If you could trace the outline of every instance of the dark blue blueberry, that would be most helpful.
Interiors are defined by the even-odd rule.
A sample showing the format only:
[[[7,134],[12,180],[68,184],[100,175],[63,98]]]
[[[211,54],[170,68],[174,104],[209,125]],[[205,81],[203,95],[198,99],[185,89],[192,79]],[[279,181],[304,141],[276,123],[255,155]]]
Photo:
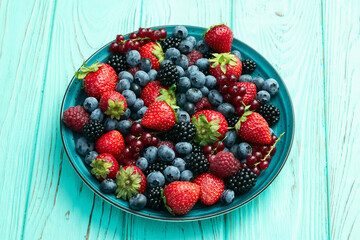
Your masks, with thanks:
[[[175,64],[181,67],[185,70],[189,69],[188,68],[188,57],[187,59],[186,55],[182,54],[176,59]]]
[[[94,159],[98,156],[98,153],[95,151],[91,151],[87,153],[84,160],[87,165],[90,165]]]
[[[145,106],[141,108],[137,111],[137,114],[138,118],[142,118],[145,114],[145,112],[146,112],[148,108]]]
[[[252,78],[251,75],[247,74],[243,74],[245,75],[241,75],[239,79],[239,82],[252,82]]]
[[[220,104],[217,108],[218,113],[219,112],[226,117],[229,117],[235,113],[235,109],[234,106],[228,103],[224,103]]]
[[[110,131],[115,130],[118,126],[118,121],[116,119],[112,119],[109,117],[107,117],[104,122],[104,125],[105,131],[109,132]]]
[[[196,64],[197,67],[198,65],[199,70],[207,70],[209,68],[210,64],[209,60],[205,58],[201,58],[197,60],[195,64]]]
[[[136,99],[136,94],[131,90],[124,90],[122,93],[122,94],[125,98],[127,103],[127,106],[130,107],[135,103]]]
[[[241,159],[238,154],[239,145],[235,144],[237,145],[233,145],[230,149],[230,152],[233,153],[234,157],[238,159]]]
[[[150,81],[150,77],[148,75],[145,71],[140,70],[135,73],[134,78],[137,83],[139,83],[139,85],[143,87],[147,85]]]
[[[202,98],[202,94],[200,90],[196,88],[190,88],[186,93],[186,98],[189,102],[196,103]]]
[[[136,50],[131,50],[126,53],[126,60],[127,64],[131,67],[136,67],[138,65],[141,58],[140,53]]]
[[[158,155],[160,158],[162,160],[166,162],[170,162],[170,161],[174,160],[175,156],[175,154],[174,150],[173,150],[169,147],[165,145],[161,145],[160,147],[159,145],[158,151]]]
[[[189,79],[190,79],[192,87],[199,88],[203,87],[205,83],[205,76],[202,72],[198,71],[196,71],[191,73],[190,74]]]
[[[186,97],[185,93],[176,93],[176,100],[177,104],[179,107],[183,107],[186,102]]]
[[[262,90],[258,92],[256,96],[256,99],[260,101],[260,104],[265,104],[269,102],[271,98],[270,94],[268,94],[270,93],[264,90]]]
[[[208,45],[202,40],[201,40],[197,42],[196,47],[199,52],[203,54],[207,53],[209,50],[210,49]]]
[[[131,130],[130,131],[132,124],[132,122],[127,120],[123,120],[118,123],[118,127],[117,127],[120,133],[122,133],[124,135],[130,134]]]
[[[138,98],[137,98],[131,109],[132,109],[132,111],[136,112],[144,106],[144,101],[142,99]]]
[[[184,106],[183,105],[183,110],[185,110],[191,117],[194,113],[195,114],[196,109],[194,104],[190,102],[186,102]]]
[[[142,88],[141,88],[139,84],[135,83],[131,83],[130,88],[130,90],[134,92],[137,98],[138,96],[138,99],[141,95]],[[129,103],[128,106],[129,108]]]
[[[158,149],[154,146],[149,146],[151,147],[146,148],[143,153],[143,157],[145,157],[147,159],[149,163],[153,163],[157,160],[158,156],[157,151],[158,153]]]
[[[262,89],[268,91],[271,96],[275,96],[278,92],[279,90],[279,86],[278,82],[274,79],[271,78],[264,81],[263,87],[262,85]]]
[[[151,81],[155,81],[157,75],[157,71],[153,69],[148,72],[148,73],[150,80]]]
[[[208,95],[208,98],[211,104],[216,107],[223,103],[223,97],[221,93],[217,90],[214,90],[214,89],[210,91]]]
[[[234,191],[230,189],[225,189],[227,190],[224,190],[220,198],[221,203],[225,205],[229,205],[230,204],[234,201],[235,197],[235,195]]]
[[[161,187],[164,186],[165,182],[165,178],[163,174],[161,172],[157,171],[153,172],[151,172],[147,177],[147,185],[151,188],[157,187]]]
[[[136,166],[142,171],[146,170],[146,169],[148,166],[148,160],[146,158],[142,157],[140,158],[136,161]]]
[[[172,163],[173,166],[177,167],[180,171],[180,172],[184,171],[186,166],[186,162],[181,158],[175,158],[173,162]]]
[[[174,64],[175,62],[176,61],[179,56],[180,58],[180,51],[178,49],[174,48],[170,48],[166,50],[165,55],[165,59],[171,60]]]
[[[120,118],[120,120],[125,120],[129,118],[131,114],[131,110],[128,108],[127,108],[124,114],[124,116],[123,114]]]
[[[192,149],[192,145],[188,142],[180,142],[176,144],[175,147],[176,152],[180,154],[181,155],[186,155],[191,153]]]
[[[177,91],[183,93],[185,93],[189,88],[190,90],[191,84],[190,79],[187,77],[180,77],[179,79],[176,88],[177,86]]]
[[[193,49],[194,45],[189,41],[188,40],[184,40],[180,42],[179,47],[178,47],[181,52],[181,53],[186,54],[190,53]]]
[[[97,120],[98,120],[102,122],[104,118],[104,115],[100,108],[98,108],[93,111],[92,112],[90,116],[90,119]]]
[[[130,88],[130,81],[127,79],[123,79],[119,81],[116,86],[115,90],[120,93],[125,90],[129,90]]]
[[[191,42],[195,47],[196,44],[196,38],[193,36],[189,36],[185,39]]]
[[[163,172],[164,175],[166,180],[169,182],[173,182],[179,180],[180,178],[180,171],[177,167],[173,166],[168,166],[168,168],[167,166]]]
[[[176,65],[176,67],[179,73],[179,77],[181,77],[185,76],[185,72],[183,68],[180,66]]]
[[[205,79],[205,85],[207,88],[212,89],[216,86],[217,82],[216,78],[215,77],[211,75],[207,75]]]
[[[202,96],[204,97],[208,96],[209,92],[209,90],[206,86],[202,86],[204,87],[200,88],[201,93],[202,91]]]
[[[251,147],[248,143],[244,142],[243,142],[238,145],[239,146],[237,150],[238,151],[238,155],[240,159],[245,159],[248,155],[252,154],[252,149]]]
[[[181,172],[180,179],[182,181],[192,182],[193,180],[193,173],[189,170],[185,170]]]
[[[223,141],[226,147],[231,148],[235,143],[237,136],[237,135],[236,131],[232,130],[228,131],[225,135],[225,139]]]
[[[185,39],[188,35],[188,29],[187,31],[186,27],[182,26],[177,26],[173,31],[173,35],[176,37],[183,39]]]
[[[200,70],[199,69],[196,65],[193,65],[189,67],[188,68],[185,72],[185,76],[190,77],[190,75],[192,72],[196,72]]]
[[[258,77],[253,78],[253,79],[250,81],[256,85],[257,91],[260,91],[262,88],[264,83],[264,79],[263,78],[258,76]]]
[[[173,62],[171,60],[167,59],[163,60],[160,64],[160,67],[163,67],[165,64]]]
[[[139,65],[141,70],[146,71],[144,72],[149,72],[151,69],[152,65],[151,61],[147,58],[142,58],[140,61]]]
[[[129,83],[132,83],[134,79],[132,74],[126,71],[123,71],[119,73],[118,77],[121,81],[123,79],[127,79],[131,82]]]
[[[241,62],[241,53],[237,50],[233,50],[232,49],[231,54],[234,54]]]
[[[190,122],[190,115],[185,111],[180,110],[179,112],[178,110],[177,121],[180,122]]]
[[[91,112],[93,111],[98,107],[99,103],[97,99],[93,97],[88,97],[84,100],[83,107],[84,107],[86,111]]]
[[[88,152],[93,151],[94,147],[94,143],[90,142],[84,137],[80,137],[76,142],[76,150],[80,156],[85,156]]]
[[[100,185],[100,190],[105,193],[108,194],[114,193],[117,187],[117,186],[114,180],[112,179],[106,179],[102,181]]]
[[[230,149],[226,147],[223,149],[223,151],[228,152],[230,152]]]
[[[136,120],[140,119],[140,118],[137,113],[138,112],[132,112],[130,117],[131,117],[132,120]]]
[[[129,200],[129,207],[134,210],[141,210],[145,207],[147,203],[147,199],[146,199],[145,195],[141,194],[134,194]]]

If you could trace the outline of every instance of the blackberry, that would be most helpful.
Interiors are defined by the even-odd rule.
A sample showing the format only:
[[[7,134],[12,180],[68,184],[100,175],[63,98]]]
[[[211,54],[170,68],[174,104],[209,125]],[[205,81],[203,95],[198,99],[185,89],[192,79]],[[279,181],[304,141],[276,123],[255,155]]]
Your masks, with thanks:
[[[269,104],[270,105],[262,105],[258,108],[257,112],[268,122],[269,126],[272,126],[276,124],[279,120],[280,116],[280,112],[278,108],[273,105]]]
[[[158,72],[157,76],[157,80],[159,81],[161,85],[169,87],[174,84],[176,84],[178,79],[179,79],[179,73],[175,65],[171,62],[169,62],[162,66]]]
[[[244,59],[246,60],[242,61],[242,74],[249,74],[253,73],[256,68],[256,63],[251,59]]]
[[[238,121],[240,117],[238,115],[234,114],[231,116],[226,118],[227,124],[228,122],[228,127],[234,127]]]
[[[192,153],[184,157],[184,159],[186,162],[186,169],[192,170],[191,171],[195,174],[201,174],[209,171],[210,165],[208,160],[207,160],[200,147],[193,149]],[[200,153],[199,151],[200,148]]]
[[[201,147],[198,145],[194,143],[192,143],[192,153],[203,153],[202,147]]]
[[[254,173],[248,168],[243,168],[245,169],[241,169],[232,175],[232,176],[225,180],[225,184],[228,189],[232,189],[236,194],[241,194],[246,192],[250,190],[255,184],[257,180],[257,175]]]
[[[101,121],[91,119],[90,121],[86,123],[83,127],[82,132],[84,135],[88,140],[93,142],[100,138],[104,131],[104,127]]]
[[[112,55],[108,58],[108,59],[106,63],[112,67],[118,75],[121,71],[125,71],[127,69],[126,56],[124,54],[116,53]]]
[[[209,75],[209,70],[207,69],[203,70],[199,70],[206,76]]]
[[[194,124],[190,122],[177,122],[179,123],[175,123],[175,124],[171,130],[167,133],[167,137],[176,143],[179,142],[189,142],[194,139],[196,133],[196,129]]]
[[[162,189],[161,187],[156,187],[152,188],[148,188],[148,190],[145,195],[146,195],[147,199],[147,207],[151,208],[152,209],[159,210],[163,208],[164,207],[164,203],[161,195]]]
[[[156,161],[156,162],[149,164],[145,171],[144,172],[144,173],[146,176],[152,172],[156,171],[163,172],[168,165],[166,162],[162,161]]]
[[[209,51],[204,54],[203,53],[203,58],[211,59],[215,57],[211,54],[216,53],[218,52],[213,51],[215,50],[209,49]]]
[[[160,43],[164,53],[165,53],[167,49],[172,48],[178,48],[179,45],[182,40],[182,39],[174,37],[170,37],[170,38],[165,39],[162,41]]]

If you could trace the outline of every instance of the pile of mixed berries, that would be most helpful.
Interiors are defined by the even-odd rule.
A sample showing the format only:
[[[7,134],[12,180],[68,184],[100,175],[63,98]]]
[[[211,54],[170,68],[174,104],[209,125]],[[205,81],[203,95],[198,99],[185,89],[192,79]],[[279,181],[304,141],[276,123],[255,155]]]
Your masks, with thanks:
[[[230,28],[221,24],[210,27],[204,34],[204,39],[199,41],[194,37],[189,35],[185,26],[177,26],[170,37],[164,28],[156,30],[140,28],[137,33],[130,33],[128,41],[120,34],[110,46],[111,55],[106,63],[95,63],[90,66],[84,64],[75,75],[77,79],[82,80],[87,97],[81,106],[70,107],[63,114],[63,122],[72,130],[83,135],[76,140],[76,150],[84,159],[92,174],[100,183],[100,189],[106,194],[115,194],[117,198],[127,200],[131,209],[140,210],[146,207],[158,210],[168,209],[170,213],[177,215],[187,214],[198,200],[204,205],[211,205],[219,201],[223,204],[231,204],[236,196],[248,191],[254,186],[261,171],[267,169],[276,150],[275,145],[279,140],[270,127],[279,121],[280,113],[279,109],[269,103],[270,99],[276,96],[279,90],[279,86],[276,80],[251,75],[257,67],[252,59],[242,59],[239,51],[231,49],[233,34]]]

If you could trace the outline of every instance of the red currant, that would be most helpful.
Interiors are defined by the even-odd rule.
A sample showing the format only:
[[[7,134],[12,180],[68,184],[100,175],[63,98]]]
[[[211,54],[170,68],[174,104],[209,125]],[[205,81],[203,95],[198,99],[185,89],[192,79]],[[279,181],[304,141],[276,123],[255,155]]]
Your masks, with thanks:
[[[266,155],[268,152],[269,151],[268,146],[265,145],[260,148],[260,152],[264,155]]]
[[[264,170],[268,168],[269,166],[269,162],[265,160],[265,161],[260,162],[259,167],[261,170]]]
[[[239,106],[235,108],[235,112],[240,116],[242,116],[244,114],[245,110],[244,106]]]
[[[152,135],[150,133],[146,132],[144,132],[141,136],[141,138],[140,138],[145,144],[146,145],[150,145],[152,140]]]
[[[114,42],[110,44],[109,51],[112,52],[118,52],[119,48],[119,44],[115,42]]]
[[[219,91],[222,93],[227,93],[229,88],[228,85],[222,85],[219,87]]]
[[[213,149],[216,149],[216,152],[220,152],[220,151],[224,150],[225,146],[225,144],[221,141],[219,140],[215,142],[212,146]]]
[[[140,47],[141,46],[145,45],[145,40],[141,39],[143,40],[139,40]]]
[[[221,75],[221,76],[217,78],[217,83],[221,86],[226,84],[227,82],[227,77],[225,75]]]
[[[134,43],[132,49],[135,50],[139,49],[140,48],[140,44],[139,41],[134,41]]]
[[[125,45],[126,48],[128,49],[132,49],[134,42],[131,40],[126,40]]]
[[[132,158],[136,160],[141,157],[139,152],[136,152],[132,154]]]
[[[132,151],[135,152],[139,152],[143,149],[144,145],[142,141],[137,139],[135,140],[133,140],[130,145]]]
[[[226,102],[231,102],[232,98],[232,97],[229,93],[225,93],[223,96],[223,100]]]
[[[132,152],[129,147],[124,147],[121,153],[124,158],[131,158],[132,156]]]
[[[232,100],[233,105],[236,107],[243,106],[242,101],[243,103],[243,98],[240,96],[235,96]]]
[[[240,169],[243,169],[248,167],[246,163],[244,162],[240,164]]]
[[[156,30],[152,32],[151,39],[154,41],[156,41],[160,39],[161,34],[159,30]]]
[[[235,85],[234,85],[230,87],[228,91],[230,95],[234,96],[234,97],[238,95],[239,95],[239,87],[238,87]]]
[[[274,134],[270,137],[272,137],[271,145],[272,145],[276,142],[277,138],[278,137]]]
[[[260,174],[260,170],[257,166],[253,166],[251,169],[251,171],[257,175],[258,177]]]
[[[263,156],[261,153],[261,152],[256,152],[252,155],[256,157],[259,162],[262,158]]]
[[[150,28],[146,29],[147,31],[147,35],[146,36],[150,38],[151,38],[152,34],[154,30]]]
[[[127,49],[126,48],[125,43],[120,43],[118,49],[120,53],[126,53]]]
[[[136,139],[136,136],[132,134],[128,134],[125,139],[125,141],[129,144],[134,140]]]
[[[159,142],[159,139],[155,136],[153,136],[151,142],[151,144],[149,145],[153,146],[157,146]]]
[[[117,43],[121,43],[124,39],[124,36],[122,35],[117,35],[116,38]]]
[[[272,157],[276,152],[276,147],[274,147],[272,151],[271,150],[270,154]]]
[[[235,75],[231,75],[228,79],[227,82],[231,85],[235,84],[237,80],[237,79]]]
[[[251,101],[249,110],[254,111],[258,109],[260,105],[259,101],[255,99]]]
[[[138,35],[135,33],[131,33],[129,36],[130,39],[134,39],[138,38]]]
[[[272,158],[270,154],[269,156],[265,158],[265,161],[268,161],[270,164],[270,162]]]
[[[138,36],[141,38],[143,38],[147,36],[147,31],[148,33],[147,29],[143,28],[139,28],[138,32]]]
[[[164,29],[166,28],[161,28],[160,30],[159,28],[160,34],[160,38],[162,39],[166,38],[167,34],[166,30]]]
[[[246,159],[246,164],[249,166],[254,166],[252,165],[256,164],[257,160],[258,159],[254,156],[253,155],[249,155]]]
[[[246,93],[246,88],[243,86],[242,85],[239,89],[239,95],[243,97]]]
[[[212,146],[208,145],[206,146],[204,146],[203,151],[204,155],[206,156],[210,155],[213,149]]]
[[[135,135],[141,135],[139,134],[143,133],[143,128],[141,124],[139,123],[134,123],[131,127],[131,133]]]

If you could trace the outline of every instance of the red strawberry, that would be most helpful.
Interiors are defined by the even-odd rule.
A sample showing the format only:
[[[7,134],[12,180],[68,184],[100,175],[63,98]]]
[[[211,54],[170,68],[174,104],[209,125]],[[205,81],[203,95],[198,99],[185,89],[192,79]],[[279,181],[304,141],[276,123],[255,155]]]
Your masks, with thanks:
[[[140,70],[140,68],[138,67],[132,67],[128,69],[128,71],[131,75],[132,73],[132,76],[134,76],[136,72]]]
[[[201,58],[203,58],[203,56],[199,51],[195,50],[191,51],[187,56],[188,60],[188,66],[190,66],[195,65],[196,61]]]
[[[243,140],[247,142],[254,143],[263,144],[267,144],[271,143],[272,138],[270,134],[269,126],[265,119],[258,113],[254,112],[248,111],[249,106],[246,106],[246,111],[235,126],[237,133],[241,138]]]
[[[222,179],[210,173],[204,173],[199,176],[193,181],[194,183],[199,185],[200,187],[200,196],[199,198],[201,203],[208,205],[211,205],[217,202],[225,188],[225,187],[224,183]]]
[[[140,98],[144,101],[144,105],[148,107],[152,103],[156,100],[155,99],[161,95],[160,90],[163,89],[168,90],[168,88],[161,85],[159,81],[154,81],[149,83],[148,83],[142,90]]]
[[[209,69],[209,73],[218,79],[223,75],[225,75],[229,79],[231,75],[235,75],[237,79],[238,78],[240,77],[242,70],[242,64],[240,60],[234,55],[229,53],[224,53],[220,54],[214,53],[214,58],[213,58],[209,60],[211,63]]]
[[[218,24],[220,25],[215,25],[210,27],[203,35],[205,35],[204,38],[205,43],[212,49],[220,53],[226,53],[231,51],[231,48],[233,40],[233,34],[231,29],[227,26],[223,24]]]
[[[105,93],[101,96],[101,97],[99,105],[101,109],[104,113],[112,118],[117,118],[115,119],[120,120],[121,114],[122,116],[125,112],[127,108],[127,104],[126,100],[123,95],[122,96],[119,92],[113,91],[109,91]]]
[[[240,163],[238,159],[236,159],[232,153],[223,151],[221,151],[214,156],[216,157],[209,158],[210,167],[210,171],[217,176],[222,178],[231,176],[232,175],[240,169]]]
[[[175,123],[176,121],[175,113],[173,109],[166,103],[162,101],[155,101],[150,105],[142,119],[141,124],[144,126],[153,130],[162,131],[166,131],[171,129]]]
[[[90,165],[91,168],[92,166],[91,174],[93,174],[99,181],[103,181],[105,179],[115,179],[117,173],[119,169],[119,166],[117,161],[111,154],[105,153],[101,153],[103,154],[100,154],[94,159]]]
[[[63,120],[67,127],[76,132],[82,132],[82,129],[85,124],[90,120],[90,116],[88,112],[81,106],[74,106],[76,107],[71,107],[64,111],[63,116]]]
[[[164,53],[160,45],[160,44],[154,42],[150,42],[141,47],[139,51],[141,56],[141,58],[147,58],[151,61],[152,65],[152,69],[159,70],[160,63],[164,60]]]
[[[211,110],[203,110],[194,114],[192,118],[192,122],[196,128],[196,135],[194,141],[201,146],[212,145],[216,141],[223,138],[223,137],[228,130],[228,126],[227,122],[225,118],[221,113]]]
[[[163,193],[164,201],[165,204],[170,213],[177,215],[183,215],[189,212],[195,204],[199,198],[200,192],[200,187],[196,183],[176,181],[169,184],[165,189]]]
[[[123,137],[119,131],[113,130],[103,135],[96,141],[95,146],[95,150],[99,153],[108,153],[112,155],[117,159],[119,159],[121,155],[121,152],[125,145]]]
[[[245,105],[247,105],[253,100],[256,98],[256,93],[257,95],[256,89],[256,85],[254,83],[244,82],[238,82],[237,85],[240,88],[242,86],[246,88],[246,93],[244,97],[243,96],[243,101]]]
[[[196,111],[199,111],[207,109],[210,110],[212,109],[212,106],[210,102],[207,97],[204,97],[200,99],[200,101],[195,104]]]
[[[106,92],[115,90],[118,79],[117,75],[114,69],[110,66],[106,64],[97,62],[88,67],[84,62],[84,66],[81,67],[80,70],[75,73],[75,77],[78,79],[84,79],[83,84],[86,92],[88,96],[94,97],[98,99]]]
[[[133,165],[130,165],[125,167],[120,169],[120,170],[116,176],[116,180],[117,188],[115,193],[117,198],[121,198],[125,200],[130,199],[132,195],[136,194],[137,193],[144,193],[146,189],[147,180],[145,176],[139,168]]]

